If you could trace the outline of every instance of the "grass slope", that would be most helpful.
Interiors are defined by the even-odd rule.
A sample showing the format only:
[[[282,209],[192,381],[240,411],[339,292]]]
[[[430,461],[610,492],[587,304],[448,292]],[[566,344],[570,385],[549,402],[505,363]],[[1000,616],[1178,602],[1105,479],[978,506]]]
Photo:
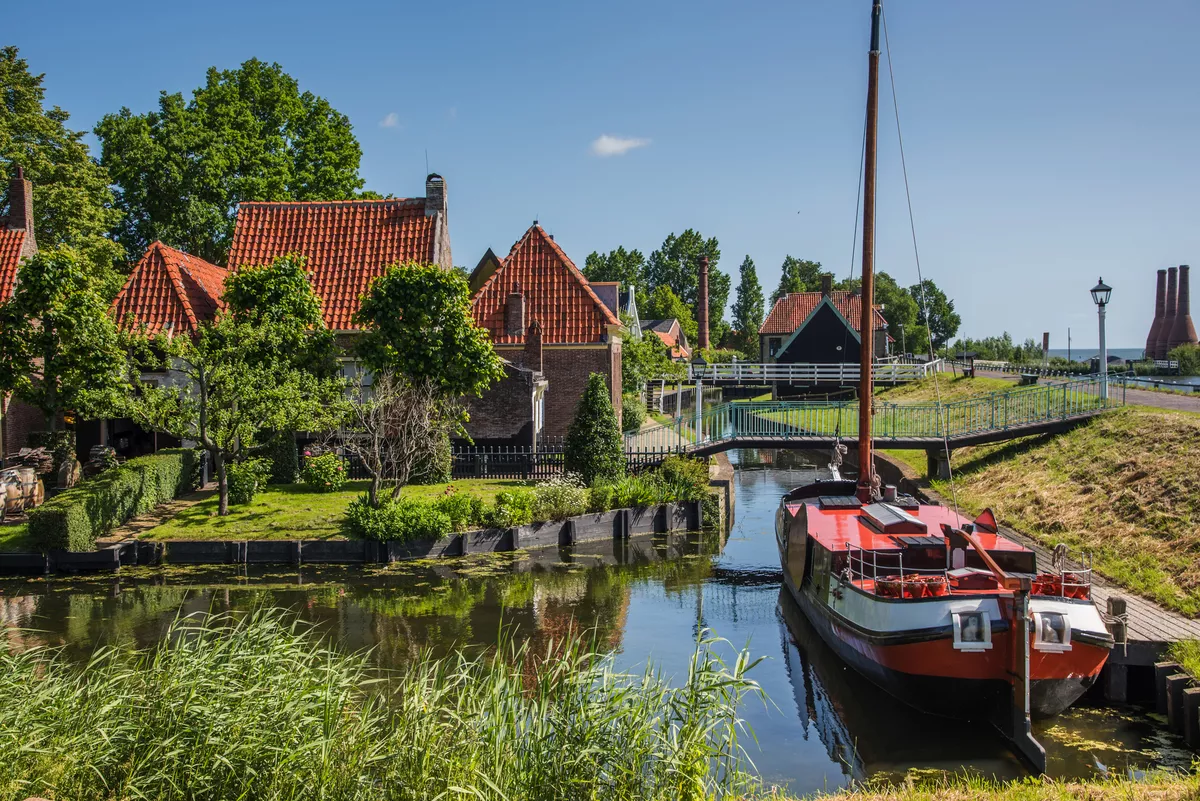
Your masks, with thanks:
[[[1083,783],[1061,783],[1048,779],[1036,779],[1000,784],[981,779],[949,782],[928,787],[906,786],[889,789],[860,789],[813,797],[841,801],[1133,801],[1192,801],[1200,796],[1200,777],[1195,775],[1181,776],[1162,775],[1149,777],[1141,781],[1122,778]]]
[[[316,492],[303,485],[286,485],[270,486],[258,494],[250,504],[231,507],[231,513],[223,518],[217,516],[218,500],[215,493],[152,530],[146,535],[146,539],[167,540],[325,539],[340,536],[340,522],[349,503],[367,490],[368,481],[348,482],[344,490],[328,493]],[[457,491],[479,496],[489,503],[503,489],[523,485],[521,481],[470,479],[452,482]],[[433,498],[442,495],[449,484],[404,487],[403,497]]]
[[[1002,379],[981,377],[974,378],[956,377],[950,374],[941,374],[910,383],[892,386],[884,385],[876,385],[875,394],[879,400],[893,402],[937,401],[939,396],[944,403],[990,393],[1012,390],[1017,386],[1015,382]]]
[[[990,505],[1002,522],[1052,545],[1060,542],[1092,551],[1098,571],[1130,590],[1191,617],[1200,614],[1200,441],[1200,415],[1141,407],[1124,407],[1065,434],[1053,437],[1038,437],[956,451],[954,457],[958,502],[973,514]],[[933,482],[933,489],[949,498],[949,483]]]

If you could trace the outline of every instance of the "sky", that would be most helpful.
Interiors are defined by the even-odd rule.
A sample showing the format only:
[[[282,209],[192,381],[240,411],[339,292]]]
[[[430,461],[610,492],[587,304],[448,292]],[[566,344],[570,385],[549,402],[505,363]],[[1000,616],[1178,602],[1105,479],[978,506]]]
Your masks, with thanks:
[[[422,196],[426,165],[446,178],[454,262],[471,268],[489,246],[502,256],[536,218],[581,267],[589,252],[623,246],[651,253],[669,233],[692,227],[721,241],[720,268],[734,275],[745,254],[753,257],[767,294],[777,285],[784,255],[817,260],[841,278],[860,268],[851,261],[865,102],[870,0],[793,0],[789,2],[453,2],[128,2],[108,4],[42,0],[6,9],[0,43],[17,45],[35,72],[44,72],[48,101],[70,111],[74,128],[87,129],[124,105],[139,113],[154,109],[160,91],[191,93],[208,67],[231,68],[252,57],[275,62],[350,118],[362,147],[366,188],[399,196]],[[1156,269],[1200,260],[1200,60],[1195,55],[1200,6],[1195,0],[889,0],[885,4],[921,268],[952,297],[963,319],[960,335],[1011,334],[1019,341],[1050,331],[1052,347],[1095,347],[1098,317],[1087,290],[1101,277],[1115,288],[1108,312],[1109,347],[1141,347],[1152,320]],[[917,276],[885,53],[881,78],[877,267],[908,286]]]

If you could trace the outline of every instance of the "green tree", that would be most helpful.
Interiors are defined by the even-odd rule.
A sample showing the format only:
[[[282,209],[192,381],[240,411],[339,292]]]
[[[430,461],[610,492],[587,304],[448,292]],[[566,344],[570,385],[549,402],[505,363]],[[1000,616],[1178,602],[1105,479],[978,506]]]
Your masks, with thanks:
[[[568,431],[564,444],[565,470],[579,474],[587,485],[619,478],[625,473],[625,460],[622,437],[616,413],[612,405],[610,390],[602,373],[592,373]]]
[[[639,298],[645,287],[646,260],[642,253],[636,249],[628,251],[621,246],[614,250],[603,254],[596,252],[589,254],[585,262],[584,275],[590,281],[606,282],[611,281],[619,282],[624,287],[635,287]]]
[[[764,320],[764,294],[758,279],[753,259],[747,254],[739,269],[740,277],[732,316],[734,329],[737,333],[734,339],[735,348],[746,354],[755,354],[759,352],[759,330]]]
[[[631,338],[622,343],[622,387],[624,392],[636,392],[642,389],[648,381],[664,378],[679,378],[686,374],[685,367],[671,359],[668,348],[658,336],[646,330],[641,337]]]
[[[771,296],[772,305],[787,294],[813,291],[818,291],[820,287],[821,263],[814,261],[797,259],[787,254],[781,268],[781,278],[778,286]]]
[[[914,285],[908,291],[918,305],[917,321],[921,326],[926,326],[931,336],[935,352],[940,351],[952,338],[956,334],[961,323],[961,318],[954,310],[954,303],[946,295],[931,279],[926,279],[922,282]]]
[[[431,264],[401,263],[392,266],[373,282],[355,318],[364,330],[355,348],[365,367],[376,372],[390,371],[415,382],[430,381],[446,397],[477,396],[503,377],[502,361],[494,350],[486,330],[476,325],[471,313],[468,283],[461,274]]]
[[[643,320],[666,319],[678,319],[682,330],[688,338],[690,344],[695,345],[697,336],[698,326],[690,307],[675,294],[669,286],[661,285],[654,289],[644,301],[639,303],[640,307],[640,315]]]
[[[232,275],[227,298],[235,301],[215,321],[202,323],[196,336],[150,337],[135,331],[129,338],[130,357],[127,368],[135,390],[124,402],[125,414],[144,427],[198,442],[208,452],[218,480],[220,516],[229,514],[229,466],[269,441],[275,432],[296,430],[321,431],[334,427],[345,415],[344,380],[307,369],[301,359],[286,356],[295,349],[307,350],[297,337],[298,325],[287,317],[288,310],[309,308],[312,291],[307,282],[272,283],[272,292],[249,307],[244,304],[247,287],[261,285],[265,267],[241,277]],[[138,376],[149,370],[168,373],[167,381],[142,383]],[[324,323],[319,320],[301,336],[322,338]]]
[[[244,201],[335,200],[353,197],[363,184],[358,175],[361,150],[346,116],[336,111],[325,99],[299,89],[297,82],[277,64],[250,59],[234,70],[208,69],[205,85],[195,90],[189,102],[179,93],[161,93],[158,110],[138,115],[126,108],[104,117],[94,130],[102,146],[101,160],[118,188],[118,205],[126,214],[116,231],[119,240],[131,253],[139,253],[157,239],[215,263],[224,263],[232,236],[237,204]]]
[[[44,412],[49,430],[58,431],[63,411],[72,410],[85,418],[110,411],[123,392],[123,353],[117,329],[108,313],[108,302],[98,292],[85,257],[68,247],[43,249],[23,264],[13,298],[0,306],[0,393],[10,393]]]
[[[56,106],[44,108],[43,75],[33,75],[16,47],[8,46],[0,50],[0,179],[11,177],[19,164],[33,185],[34,233],[39,246],[44,249],[66,244],[76,250],[99,282],[97,289],[106,300],[120,289],[121,277],[114,267],[122,261],[124,253],[120,245],[107,237],[108,232],[119,224],[121,213],[115,208],[109,173],[93,160],[83,139],[85,133],[68,128],[69,113]]]
[[[716,238],[704,239],[700,233],[692,229],[686,229],[681,235],[670,234],[659,249],[651,253],[645,271],[645,283],[652,291],[665,285],[691,309],[697,309],[699,274],[699,258],[703,255],[709,257],[709,307],[710,329],[715,332],[723,323],[731,289],[731,278],[718,269],[720,255],[719,244]]]

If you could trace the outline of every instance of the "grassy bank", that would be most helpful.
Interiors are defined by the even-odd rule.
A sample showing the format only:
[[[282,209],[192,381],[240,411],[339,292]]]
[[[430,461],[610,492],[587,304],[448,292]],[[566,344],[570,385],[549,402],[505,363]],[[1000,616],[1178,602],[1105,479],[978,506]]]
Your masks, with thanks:
[[[982,780],[956,781],[928,786],[901,787],[892,789],[850,791],[813,797],[841,801],[1135,801],[1193,801],[1200,797],[1200,777],[1195,775],[1181,776],[1162,775],[1138,781],[1120,779],[1083,783],[1067,782],[1061,783],[1046,779],[998,784]]]
[[[340,525],[349,503],[366,492],[368,481],[348,482],[344,489],[336,492],[317,492],[304,485],[271,485],[262,491],[248,504],[231,506],[229,515],[222,518],[217,515],[218,501],[215,492],[152,530],[145,537],[150,539],[202,540],[302,539],[322,539],[341,536]],[[487,502],[493,502],[498,491],[524,485],[521,481],[476,479],[453,481],[457,492],[478,497]],[[401,496],[433,500],[445,493],[448,484],[405,487]]]
[[[353,799],[486,798],[741,799],[756,791],[738,742],[738,704],[758,687],[745,675],[751,664],[743,652],[728,668],[706,644],[698,647],[680,687],[670,687],[656,674],[630,675],[614,672],[610,659],[572,640],[535,654],[505,645],[490,655],[421,659],[398,675],[376,676],[363,655],[349,656],[325,649],[311,632],[278,613],[256,613],[241,619],[225,617],[179,621],[152,650],[132,653],[104,648],[84,668],[45,648],[14,655],[0,650],[0,741],[22,744],[0,759],[0,796],[85,800],[114,798],[211,799]]]
[[[970,378],[944,373],[914,382],[892,386],[884,385],[876,385],[875,392],[877,399],[890,402],[918,402],[938,400],[939,394],[943,402],[961,400],[980,395],[1011,390],[1017,387],[1016,382],[998,378],[979,377]]]
[[[1200,470],[1200,415],[1141,407],[1126,407],[1102,416],[1064,435],[1039,437],[954,451],[958,503],[973,514],[990,505],[1003,523],[1051,545],[1061,542],[1093,552],[1098,571],[1130,590],[1186,615],[1200,615]],[[924,471],[923,452],[893,452],[914,466]],[[948,482],[933,482],[933,489],[950,498]]]

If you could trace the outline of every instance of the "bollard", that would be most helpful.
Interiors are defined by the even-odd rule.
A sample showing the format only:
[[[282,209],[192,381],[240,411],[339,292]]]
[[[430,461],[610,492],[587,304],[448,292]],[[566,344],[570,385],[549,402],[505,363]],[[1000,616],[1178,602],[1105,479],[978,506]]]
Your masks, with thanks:
[[[1116,703],[1125,703],[1128,699],[1128,666],[1123,664],[1115,664],[1110,661],[1104,668],[1104,696],[1106,700]]]
[[[1155,696],[1156,700],[1155,707],[1157,713],[1165,716],[1168,712],[1167,705],[1167,695],[1166,680],[1168,676],[1178,673],[1180,669],[1178,663],[1168,661],[1154,663],[1155,687]]]
[[[1200,747],[1200,688],[1191,687],[1183,690],[1184,739],[1188,746],[1192,748]]]
[[[1191,687],[1192,681],[1189,675],[1182,673],[1177,673],[1167,677],[1165,683],[1167,698],[1167,714],[1169,727],[1176,732],[1182,734],[1185,728],[1184,724],[1185,720],[1183,698],[1183,691]]]

